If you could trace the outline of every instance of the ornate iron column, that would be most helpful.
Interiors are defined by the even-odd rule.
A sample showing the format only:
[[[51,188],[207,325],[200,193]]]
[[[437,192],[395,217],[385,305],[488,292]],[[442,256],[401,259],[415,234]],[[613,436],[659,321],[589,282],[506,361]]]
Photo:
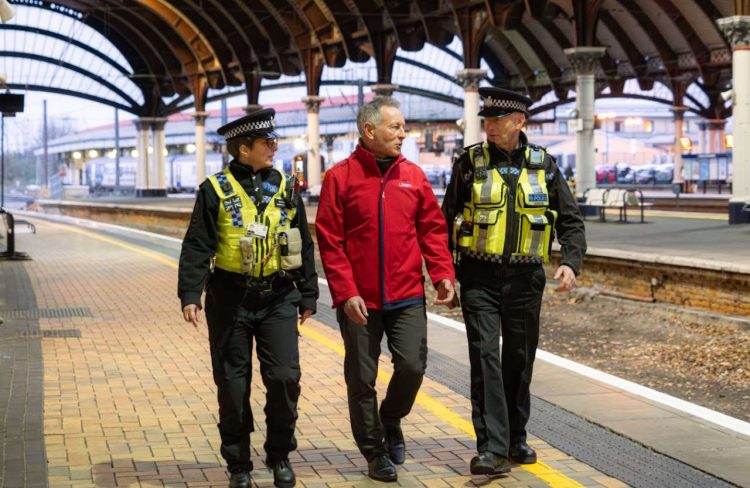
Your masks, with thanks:
[[[196,148],[196,181],[195,185],[196,189],[206,179],[206,146],[205,123],[209,115],[209,112],[200,111],[195,113],[193,117],[195,121],[195,134],[196,140],[195,144]]]
[[[308,182],[308,188],[321,183],[320,142],[319,109],[325,98],[318,96],[306,96],[301,100],[306,104],[307,110],[308,145],[307,156],[307,173],[305,177]]]
[[[166,196],[167,192],[166,175],[166,157],[164,153],[166,149],[165,136],[164,128],[167,122],[167,118],[152,118],[151,125],[153,141],[153,151],[151,161],[152,166],[151,177],[150,196]]]
[[[734,135],[732,196],[729,203],[729,224],[750,223],[750,212],[743,212],[743,208],[750,202],[750,15],[738,15],[717,20],[719,28],[727,39],[733,50],[732,61],[733,78],[732,82],[733,90],[733,127]]]
[[[140,118],[133,121],[136,128],[136,150],[137,154],[135,192],[137,197],[141,197],[148,196],[148,192],[150,184],[149,166],[149,156],[148,149],[150,145],[149,134],[151,123],[148,118]]]
[[[478,85],[487,75],[487,71],[480,69],[465,69],[457,72],[458,80],[465,90],[464,107],[464,137],[463,146],[465,147],[482,141],[481,119],[478,115],[480,108],[480,103],[478,91]]]
[[[683,106],[674,106],[671,110],[673,111],[674,131],[675,138],[673,147],[674,151],[674,161],[673,179],[672,184],[680,184],[681,191],[685,191],[682,187],[684,180],[682,173],[683,171],[682,148],[680,141],[684,134],[684,114],[687,110],[687,107]]]
[[[587,189],[596,187],[594,135],[595,71],[600,59],[604,54],[607,48],[585,46],[564,49],[576,73],[576,103],[577,117],[580,121],[577,128],[576,141],[576,193],[580,195]]]

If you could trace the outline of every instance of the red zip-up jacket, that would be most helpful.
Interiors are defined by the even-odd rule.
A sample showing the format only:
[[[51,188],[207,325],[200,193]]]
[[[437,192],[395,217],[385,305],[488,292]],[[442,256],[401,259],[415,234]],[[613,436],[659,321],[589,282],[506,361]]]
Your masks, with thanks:
[[[443,278],[454,282],[454,270],[448,246],[448,234],[446,223],[430,185],[421,169],[400,154],[383,176],[372,153],[359,144],[350,157],[337,164],[325,173],[316,219],[316,233],[321,257],[335,307],[342,306],[347,299],[358,295],[362,297],[367,308],[387,310],[424,302],[423,256],[432,282],[436,286]]]

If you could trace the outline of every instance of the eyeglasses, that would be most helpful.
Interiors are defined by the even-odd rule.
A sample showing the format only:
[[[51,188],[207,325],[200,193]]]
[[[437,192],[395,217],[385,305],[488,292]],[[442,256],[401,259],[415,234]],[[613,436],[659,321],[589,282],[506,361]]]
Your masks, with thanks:
[[[276,138],[266,138],[265,141],[267,148],[272,149],[277,149],[278,147],[278,139]]]

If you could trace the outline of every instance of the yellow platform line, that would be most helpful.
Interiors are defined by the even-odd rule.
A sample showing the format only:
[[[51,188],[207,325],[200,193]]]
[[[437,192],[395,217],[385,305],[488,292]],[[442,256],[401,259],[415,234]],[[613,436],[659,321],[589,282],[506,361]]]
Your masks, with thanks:
[[[445,423],[468,435],[473,439],[476,439],[472,423],[446,406],[442,403],[429,395],[419,392],[416,399],[418,405],[435,415]],[[531,473],[551,486],[557,488],[564,488],[583,487],[583,485],[568,477],[541,461],[537,461],[537,463],[529,465],[520,465],[521,468]],[[328,338],[324,335],[306,326],[300,326],[302,335],[322,345],[344,357],[345,351],[343,345]],[[377,379],[384,384],[389,384],[391,373],[379,370]]]
[[[421,392],[417,394],[416,403],[435,415],[445,423],[468,435],[473,439],[476,439],[472,423],[461,416],[431,396]],[[153,259],[174,269],[178,269],[178,263],[174,260],[152,251],[88,231],[65,225],[48,222],[45,222],[100,241],[108,243]],[[529,465],[520,465],[521,468],[531,473],[541,480],[556,488],[574,488],[583,487],[583,485],[568,477],[541,461],[537,461],[537,463]],[[308,338],[344,357],[345,351],[343,345],[330,339],[307,326],[300,326],[301,332]],[[392,375],[385,371],[379,370],[377,379],[384,384],[388,384]]]

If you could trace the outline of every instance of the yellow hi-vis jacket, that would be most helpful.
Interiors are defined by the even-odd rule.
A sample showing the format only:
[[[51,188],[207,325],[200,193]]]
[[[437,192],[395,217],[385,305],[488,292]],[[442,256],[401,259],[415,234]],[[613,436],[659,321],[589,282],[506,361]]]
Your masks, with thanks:
[[[226,167],[222,172],[213,175],[208,178],[220,199],[217,227],[218,243],[215,259],[215,266],[226,271],[243,273],[240,243],[241,238],[252,238],[252,258],[251,273],[245,273],[257,278],[267,277],[283,269],[291,269],[282,263],[280,236],[284,238],[289,230],[297,209],[285,199],[286,179],[282,173],[279,188],[265,208],[263,213],[259,213],[257,208],[240,184]],[[266,227],[268,233],[263,237],[251,237],[251,227],[255,224]]]
[[[489,167],[490,158],[488,142],[468,147],[470,159],[474,168],[474,178],[471,187],[471,200],[464,203],[463,213],[455,219],[453,233],[454,244],[460,253],[480,259],[508,264],[548,262],[553,233],[553,228],[557,213],[549,208],[549,195],[546,183],[545,165],[548,155],[542,147],[527,145],[521,168],[511,167]],[[507,172],[518,176],[516,188],[509,187],[501,175]]]

